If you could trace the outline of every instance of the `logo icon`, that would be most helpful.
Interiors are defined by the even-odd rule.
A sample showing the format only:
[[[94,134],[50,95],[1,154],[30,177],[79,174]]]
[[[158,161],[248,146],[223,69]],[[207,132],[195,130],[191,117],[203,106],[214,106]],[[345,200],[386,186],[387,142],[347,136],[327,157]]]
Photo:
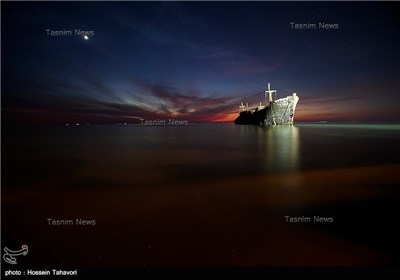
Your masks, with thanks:
[[[14,257],[22,255],[24,256],[28,254],[28,245],[22,245],[21,247],[22,249],[14,251],[9,249],[6,246],[4,249],[5,253],[3,256],[3,258],[7,263],[12,264],[17,264],[17,259]]]

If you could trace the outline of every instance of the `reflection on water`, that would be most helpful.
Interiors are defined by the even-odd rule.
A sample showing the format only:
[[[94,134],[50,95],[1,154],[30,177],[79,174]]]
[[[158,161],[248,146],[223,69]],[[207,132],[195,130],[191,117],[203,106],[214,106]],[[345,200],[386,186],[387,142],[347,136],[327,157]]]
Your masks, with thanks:
[[[168,183],[185,185],[189,182],[210,181],[279,173],[289,173],[325,169],[398,163],[398,143],[400,138],[399,129],[395,126],[362,126],[342,125],[343,127],[322,124],[297,124],[293,126],[281,126],[269,127],[226,124],[196,124],[183,127],[146,127],[129,125],[124,126],[46,127],[32,128],[8,132],[3,142],[3,158],[7,164],[4,178],[15,185],[26,186],[27,182],[32,182],[53,174],[64,174],[65,178],[71,178],[75,175],[88,181],[106,185],[110,183],[140,186],[153,184]],[[21,181],[20,170],[26,170],[25,181]]]
[[[6,201],[3,221],[5,244],[16,244],[28,238],[33,248],[40,248],[41,254],[34,258],[32,265],[60,265],[78,266],[131,265],[137,267],[145,263],[149,266],[196,266],[323,265],[349,265],[382,264],[389,253],[398,260],[398,254],[396,220],[399,184],[398,170],[400,129],[343,128],[320,125],[316,126],[306,125],[267,127],[226,124],[202,124],[180,127],[99,126],[33,128],[5,133],[2,152],[2,201]],[[49,227],[46,222],[47,217],[96,219],[96,227]],[[335,224],[287,224],[284,215],[297,216],[334,216]],[[371,231],[371,225],[382,230],[380,235]],[[120,245],[115,246],[115,240],[120,240]],[[78,249],[74,244],[83,244]],[[362,246],[356,243],[361,239]]]
[[[268,152],[266,156],[266,167],[268,168],[271,166],[276,166],[277,170],[286,171],[295,171],[298,169],[299,159],[299,131],[297,127],[293,126],[278,126],[267,128],[267,140]]]
[[[271,127],[249,126],[240,126],[240,143],[248,142],[251,137],[256,137],[256,149],[257,157],[266,172],[287,172],[298,171],[300,159],[299,146],[300,139],[299,134],[299,129],[295,126],[277,126]]]

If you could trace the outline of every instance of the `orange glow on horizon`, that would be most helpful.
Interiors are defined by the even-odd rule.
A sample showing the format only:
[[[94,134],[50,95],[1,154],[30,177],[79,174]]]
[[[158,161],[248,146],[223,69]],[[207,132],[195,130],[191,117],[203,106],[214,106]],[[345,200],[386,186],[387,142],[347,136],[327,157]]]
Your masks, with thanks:
[[[238,115],[238,113],[230,113],[226,114],[218,114],[210,118],[209,122],[233,122],[236,118]]]

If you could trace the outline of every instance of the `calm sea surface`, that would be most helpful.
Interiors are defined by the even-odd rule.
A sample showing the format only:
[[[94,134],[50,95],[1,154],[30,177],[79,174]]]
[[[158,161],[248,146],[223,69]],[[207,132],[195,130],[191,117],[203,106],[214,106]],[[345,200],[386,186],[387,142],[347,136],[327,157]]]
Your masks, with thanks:
[[[399,163],[400,125],[307,124],[298,124],[294,126],[263,127],[257,126],[238,126],[231,124],[195,124],[188,126],[167,126],[149,127],[133,125],[109,125],[61,127],[39,127],[3,132],[3,163],[5,168],[22,165],[45,173],[54,171],[62,173],[64,168],[93,167],[105,167],[109,172],[126,170],[133,178],[136,173],[141,176],[143,170],[166,180],[206,180],[220,178],[300,171],[319,169]],[[8,178],[6,173],[6,179],[14,180],[19,178]]]
[[[18,128],[2,127],[2,241],[10,247],[17,248],[22,244],[28,244],[31,258],[25,257],[26,264],[78,267],[93,266],[259,266],[309,266],[400,265],[398,220],[400,192],[400,125],[306,124],[273,127],[241,126],[230,124],[194,124],[187,126],[94,125],[88,126],[57,126]],[[96,221],[96,226],[49,226],[48,219],[87,219]],[[311,217],[318,216],[330,218],[332,222],[288,223],[285,217]]]

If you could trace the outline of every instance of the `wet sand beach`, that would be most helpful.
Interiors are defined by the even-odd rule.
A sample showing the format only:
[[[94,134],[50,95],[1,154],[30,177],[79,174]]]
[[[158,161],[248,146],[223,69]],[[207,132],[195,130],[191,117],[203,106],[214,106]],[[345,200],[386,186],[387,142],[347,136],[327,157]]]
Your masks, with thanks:
[[[396,224],[398,208],[400,162],[396,157],[399,129],[395,125],[389,129],[304,126],[264,129],[226,125],[200,125],[186,128],[95,127],[89,132],[82,129],[50,128],[26,132],[29,138],[22,137],[20,132],[13,132],[3,143],[3,163],[2,207],[3,243],[10,247],[28,243],[30,252],[21,262],[35,266],[116,267],[122,266],[145,267],[179,267],[362,266],[391,266],[399,264],[398,230]],[[48,220],[94,220],[96,225],[50,225]],[[318,218],[326,218],[326,222],[317,222]]]

